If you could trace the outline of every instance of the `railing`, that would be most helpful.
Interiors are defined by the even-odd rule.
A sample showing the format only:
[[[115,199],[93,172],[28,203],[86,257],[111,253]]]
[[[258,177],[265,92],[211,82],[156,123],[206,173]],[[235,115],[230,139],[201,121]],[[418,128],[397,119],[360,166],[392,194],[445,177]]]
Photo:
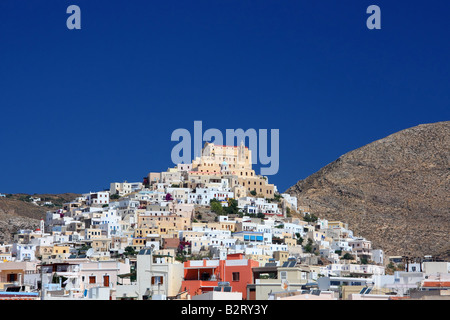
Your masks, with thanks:
[[[226,260],[225,262],[226,266],[246,266],[248,264],[248,260],[244,259],[242,260]]]

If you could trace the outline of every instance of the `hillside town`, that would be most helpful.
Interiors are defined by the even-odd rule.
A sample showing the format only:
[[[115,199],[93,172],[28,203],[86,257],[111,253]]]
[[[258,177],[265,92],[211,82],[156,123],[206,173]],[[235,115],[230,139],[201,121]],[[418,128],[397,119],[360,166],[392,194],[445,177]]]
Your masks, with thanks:
[[[60,209],[49,211],[36,230],[21,230],[15,234],[13,243],[0,243],[0,300],[394,300],[407,299],[418,300],[450,298],[450,263],[434,259],[430,256],[420,257],[386,256],[381,248],[374,248],[371,241],[353,233],[346,222],[320,219],[293,196],[279,192],[274,184],[269,183],[268,177],[257,175],[253,169],[251,151],[242,143],[238,146],[221,146],[206,142],[201,155],[190,163],[177,165],[162,172],[151,172],[140,182],[111,182],[109,190],[90,192],[64,204]],[[34,204],[42,199],[32,198]],[[42,203],[50,208],[53,203]]]

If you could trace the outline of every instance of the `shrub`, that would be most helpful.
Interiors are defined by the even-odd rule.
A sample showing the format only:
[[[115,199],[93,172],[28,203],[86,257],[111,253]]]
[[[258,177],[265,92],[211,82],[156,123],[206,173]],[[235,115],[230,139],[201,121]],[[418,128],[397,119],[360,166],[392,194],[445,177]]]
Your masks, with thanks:
[[[313,214],[305,214],[304,218],[303,219],[304,221],[309,222],[316,222],[318,219],[318,217]]]
[[[228,202],[228,207],[225,207],[225,212],[228,214],[237,214],[239,212],[238,203],[235,199],[229,199]]]
[[[353,260],[354,258],[354,256],[349,253],[345,253],[343,257],[343,259],[348,260]]]
[[[218,202],[218,201],[214,199],[210,201],[211,211],[212,211],[219,215],[223,214],[223,208],[220,202]],[[213,201],[214,200],[216,201]]]

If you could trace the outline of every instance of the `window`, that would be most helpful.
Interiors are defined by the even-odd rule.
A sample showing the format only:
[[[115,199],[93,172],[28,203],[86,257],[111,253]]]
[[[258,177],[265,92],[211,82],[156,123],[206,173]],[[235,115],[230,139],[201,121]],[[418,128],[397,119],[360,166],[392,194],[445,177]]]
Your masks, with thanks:
[[[233,272],[232,275],[232,281],[239,281],[240,279],[240,273],[238,272]]]
[[[7,282],[13,282],[17,281],[17,274],[8,274],[7,277]]]
[[[104,275],[103,278],[103,286],[108,287],[109,287],[110,282],[109,281],[109,275]]]
[[[153,276],[151,280],[151,284],[154,285],[163,284],[163,277],[161,276]]]
[[[95,284],[96,282],[96,277],[94,276],[89,276],[89,284]]]

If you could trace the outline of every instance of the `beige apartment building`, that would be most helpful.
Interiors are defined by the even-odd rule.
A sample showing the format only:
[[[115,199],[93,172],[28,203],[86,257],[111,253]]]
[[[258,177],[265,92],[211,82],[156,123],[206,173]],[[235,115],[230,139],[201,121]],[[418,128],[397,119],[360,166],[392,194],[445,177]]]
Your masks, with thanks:
[[[188,230],[191,226],[191,222],[190,218],[182,216],[176,214],[160,215],[151,215],[143,213],[138,215],[138,222],[134,232],[133,247],[138,248],[144,246],[147,240],[146,237],[149,234],[157,234],[164,238],[178,238],[179,230]]]
[[[250,300],[267,300],[270,293],[273,292],[278,292],[288,290],[295,290],[300,289],[308,282],[309,272],[310,272],[307,266],[297,265],[290,265],[285,267],[269,266],[263,266],[251,269],[253,272],[254,282],[247,285],[247,294]]]
[[[254,176],[250,177],[238,177],[239,183],[242,187],[246,188],[249,193],[253,191],[256,192],[256,196],[262,196],[266,198],[273,198],[275,193],[275,186],[272,184],[267,183],[266,179],[262,177],[258,176]]]
[[[234,221],[221,221],[217,222],[210,222],[206,223],[198,222],[193,222],[192,224],[192,228],[197,227],[206,229],[207,228],[213,230],[223,230],[228,231],[235,232],[239,231],[237,229],[238,224]]]
[[[263,266],[267,263],[271,262],[273,259],[274,258],[270,255],[256,254],[246,254],[245,257],[246,259],[256,261],[259,263],[259,266]]]
[[[99,238],[102,238],[102,230],[97,228],[88,228],[84,230],[85,235],[85,239],[88,240]]]
[[[283,263],[287,262],[289,257],[289,252],[287,251],[274,251],[273,253],[273,257],[275,261],[279,261],[279,265],[283,265]]]
[[[192,163],[192,169],[189,173],[188,180],[193,183],[204,184],[218,182],[223,178],[229,179],[229,187],[234,189],[236,199],[242,197],[253,191],[258,195],[268,198],[274,198],[275,188],[274,184],[269,184],[266,177],[258,176],[252,168],[252,160],[251,151],[242,144],[239,146],[220,146],[210,143],[206,143],[202,151],[202,156],[195,159]]]
[[[234,146],[219,146],[212,143],[205,143],[201,157],[192,161],[192,171],[205,172],[211,172],[235,174],[241,170],[251,170],[251,153],[249,149],[242,144],[238,147]]]
[[[111,238],[94,238],[91,243],[91,247],[97,252],[106,253],[110,252],[110,251],[112,240]]]

